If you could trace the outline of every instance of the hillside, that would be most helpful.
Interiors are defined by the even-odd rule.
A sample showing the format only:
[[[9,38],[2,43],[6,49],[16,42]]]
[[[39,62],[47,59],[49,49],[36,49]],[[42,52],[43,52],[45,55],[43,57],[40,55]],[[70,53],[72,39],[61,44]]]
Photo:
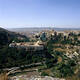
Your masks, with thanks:
[[[5,45],[9,43],[13,40],[18,38],[22,38],[27,40],[28,42],[29,40],[26,36],[13,32],[7,30],[2,28],[0,28],[0,47],[3,45]]]
[[[46,49],[45,50],[37,51],[38,50],[31,52],[33,51],[26,51],[24,48],[20,49],[22,48],[18,49],[15,47],[13,48],[9,47],[9,43],[13,42],[12,41],[18,42],[22,41],[20,42],[25,41],[25,42],[29,41],[29,38],[23,35],[15,33],[16,32],[12,32],[2,28],[0,28],[0,70],[1,68],[12,67],[19,66],[20,68],[21,65],[25,65],[34,63],[38,62],[36,63],[41,62],[46,59],[51,58],[53,57],[49,54],[48,53]]]
[[[19,73],[19,70],[21,74],[24,75],[23,72],[27,72],[25,71],[27,70],[31,71],[31,69],[35,69],[39,70],[37,71],[40,75],[41,76],[53,76],[59,78],[66,78],[66,80],[78,80],[79,76],[76,75],[80,74],[80,38],[79,40],[80,36],[80,33],[77,34],[77,33],[70,32],[70,33],[66,35],[61,33],[56,32],[52,30],[51,32],[51,30],[46,32],[46,31],[43,33],[38,33],[39,37],[36,37],[33,33],[35,40],[32,39],[32,37],[30,38],[34,41],[32,41],[33,44],[36,40],[36,42],[46,43],[44,44],[39,44],[44,46],[44,49],[40,50],[36,49],[38,50],[32,50],[35,48],[32,46],[28,48],[30,49],[25,49],[26,41],[22,42],[23,40],[21,39],[26,38],[28,41],[28,38],[27,37],[20,34],[18,34],[14,32],[13,32],[0,28],[0,45],[1,45],[4,47],[0,48],[0,72],[2,73],[3,70],[6,71],[5,69],[7,68],[8,72],[11,69],[18,67],[18,71],[17,69],[15,73],[14,71],[14,73],[17,77],[17,73]],[[16,42],[16,43],[14,42],[11,44],[14,44],[19,43],[17,44],[19,45],[17,46],[11,47],[7,45],[5,45],[9,43],[13,41],[17,41]],[[11,74],[9,75],[13,75],[13,73],[9,73]],[[19,42],[19,38],[21,42],[17,43]],[[52,34],[54,33],[54,35],[50,35]],[[45,40],[43,39],[46,38]],[[35,47],[37,46],[36,44]],[[3,46],[4,44],[5,46]],[[30,42],[31,44],[31,41]],[[20,46],[19,44],[20,43]],[[25,44],[22,44],[23,43]],[[39,48],[39,45],[38,46]],[[37,64],[39,65],[36,65]]]

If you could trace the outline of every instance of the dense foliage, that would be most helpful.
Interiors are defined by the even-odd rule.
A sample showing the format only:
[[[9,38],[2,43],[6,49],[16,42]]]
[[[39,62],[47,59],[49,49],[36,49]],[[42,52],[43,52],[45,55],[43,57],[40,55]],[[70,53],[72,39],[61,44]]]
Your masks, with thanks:
[[[44,62],[42,61],[46,59],[44,58],[51,58],[51,56],[45,51],[47,50],[39,51],[27,51],[24,49],[10,48],[7,46],[3,47],[5,48],[0,49],[0,69],[3,68],[8,67],[19,66],[33,63],[42,62]],[[4,63],[4,64],[3,65],[3,63]]]
[[[9,43],[13,41],[13,40],[17,42],[26,42],[30,40],[26,37],[22,35],[22,36],[18,34],[14,34],[10,32],[4,31],[6,30],[1,30],[0,33],[0,69],[6,68],[9,67],[7,68],[13,67],[17,67],[15,66],[21,67],[21,65],[27,65],[35,63],[39,63],[39,62],[43,63],[43,66],[47,66],[44,68],[49,69],[51,69],[52,74],[54,74],[51,76],[60,77],[66,77],[74,75],[74,66],[76,66],[76,62],[75,59],[71,59],[64,55],[66,53],[59,51],[57,51],[55,50],[56,46],[52,44],[54,44],[71,45],[80,45],[80,40],[79,42],[78,38],[80,35],[80,34],[77,35],[73,33],[71,33],[67,36],[63,36],[63,34],[59,33],[61,34],[57,34],[55,31],[54,35],[51,35],[49,39],[46,38],[46,34],[44,32],[41,36],[40,39],[44,42],[46,42],[46,46],[45,46],[44,50],[38,51],[31,51],[33,50],[26,51],[23,47],[22,49],[12,48],[9,47]],[[48,74],[44,72],[42,72],[41,75],[44,76],[48,76]],[[25,38],[21,40],[20,40],[17,38],[20,37]],[[58,48],[61,48],[61,46],[58,46]]]
[[[77,45],[79,45],[77,37],[79,35],[77,35],[70,33],[68,37],[67,35],[67,37],[62,35],[63,34],[58,34],[58,36],[55,32],[55,35],[50,37],[48,41],[47,42],[47,46],[48,52],[55,58],[47,60],[46,64],[47,66],[47,68],[52,68],[53,76],[60,77],[66,77],[74,75],[74,69],[73,68],[77,65],[75,59],[71,59],[66,56],[64,52],[59,51],[55,51],[55,48],[64,48],[62,46],[58,47],[60,46],[56,47],[55,44],[60,44],[64,45],[68,44],[69,45],[74,45],[72,46]]]

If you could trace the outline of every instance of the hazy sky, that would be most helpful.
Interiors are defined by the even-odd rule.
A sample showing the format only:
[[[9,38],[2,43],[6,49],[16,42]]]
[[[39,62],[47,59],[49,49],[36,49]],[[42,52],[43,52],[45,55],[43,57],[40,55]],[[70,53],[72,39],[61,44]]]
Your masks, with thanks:
[[[5,28],[23,27],[30,27],[28,26],[35,27],[40,27],[44,26],[47,27],[45,26],[49,27],[47,26],[63,27],[80,27],[80,0],[0,0],[0,26],[3,26]]]

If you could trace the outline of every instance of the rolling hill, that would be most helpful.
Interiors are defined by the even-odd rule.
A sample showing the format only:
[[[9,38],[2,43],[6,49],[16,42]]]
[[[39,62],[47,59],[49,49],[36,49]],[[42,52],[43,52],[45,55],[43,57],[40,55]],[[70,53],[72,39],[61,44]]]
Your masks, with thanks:
[[[29,38],[25,36],[18,33],[12,32],[2,28],[0,28],[0,47],[3,45],[5,45],[9,43],[16,38],[21,37],[19,38],[23,38],[29,40]]]

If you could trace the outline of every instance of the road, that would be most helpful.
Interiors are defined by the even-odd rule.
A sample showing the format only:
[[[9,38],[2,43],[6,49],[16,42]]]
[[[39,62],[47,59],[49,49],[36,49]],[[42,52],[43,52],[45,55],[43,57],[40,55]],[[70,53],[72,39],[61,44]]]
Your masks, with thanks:
[[[2,70],[7,71],[8,71],[7,74],[8,75],[15,72],[20,69],[20,67],[25,67],[23,66],[27,67],[40,65],[42,64],[40,61],[39,63],[35,63],[27,65],[23,65],[19,67],[18,67],[6,68]],[[36,71],[38,69],[33,69],[33,71]],[[29,71],[31,70],[27,70],[25,71]]]

